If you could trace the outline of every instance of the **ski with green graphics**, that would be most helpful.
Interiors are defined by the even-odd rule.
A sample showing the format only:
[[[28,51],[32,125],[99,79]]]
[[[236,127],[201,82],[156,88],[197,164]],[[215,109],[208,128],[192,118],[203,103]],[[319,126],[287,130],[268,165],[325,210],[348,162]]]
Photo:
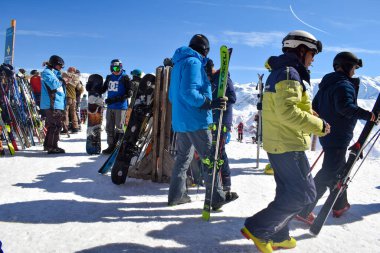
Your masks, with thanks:
[[[227,85],[228,75],[228,70],[230,58],[232,52],[232,48],[229,49],[227,46],[223,45],[220,49],[220,57],[221,61],[219,81],[218,89],[217,94],[218,98],[226,96],[225,95]],[[214,162],[213,166],[212,175],[212,186],[207,188],[204,203],[202,214],[202,219],[209,222],[210,217],[210,213],[212,205],[212,199],[215,182],[217,171],[217,163]],[[219,117],[219,122],[217,130],[217,137],[216,141],[214,161],[218,161],[219,151],[220,138],[222,127],[223,110],[221,110]]]

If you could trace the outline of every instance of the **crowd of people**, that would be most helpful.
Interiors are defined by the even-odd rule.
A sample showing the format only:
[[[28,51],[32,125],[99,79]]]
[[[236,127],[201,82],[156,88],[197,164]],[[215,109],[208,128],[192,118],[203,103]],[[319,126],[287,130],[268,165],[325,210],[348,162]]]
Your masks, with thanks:
[[[282,42],[282,55],[269,57],[266,63],[271,72],[266,81],[262,105],[262,136],[263,148],[267,152],[276,183],[276,194],[274,200],[266,208],[246,219],[241,231],[243,235],[252,240],[261,252],[271,252],[277,248],[296,248],[296,240],[289,235],[288,222],[294,218],[305,220],[311,224],[315,217],[313,210],[318,201],[327,189],[333,187],[339,170],[344,163],[347,150],[353,135],[353,130],[358,119],[379,122],[379,116],[358,106],[356,101],[361,80],[353,77],[356,69],[363,66],[362,60],[350,52],[340,52],[333,60],[333,72],[324,76],[319,86],[319,90],[314,99],[309,96],[310,76],[308,69],[311,65],[316,55],[322,52],[322,43],[308,32],[297,30],[286,35]],[[216,210],[239,197],[236,192],[231,191],[231,174],[225,146],[228,135],[232,131],[233,105],[237,100],[233,83],[229,75],[225,95],[218,98],[217,93],[220,72],[214,68],[213,60],[207,58],[210,48],[209,41],[205,35],[197,34],[191,38],[189,45],[176,49],[172,58],[173,66],[169,91],[169,99],[172,105],[172,129],[177,133],[176,146],[176,157],[172,172],[168,196],[168,205],[173,206],[192,202],[186,187],[187,172],[196,152],[199,157],[203,180],[207,193],[212,192],[212,209]],[[76,132],[80,131],[80,124],[86,121],[87,96],[83,95],[82,101],[78,100],[85,89],[79,79],[79,71],[71,66],[63,73],[64,59],[54,54],[50,58],[40,76],[36,69],[31,72],[30,83],[35,97],[44,113],[47,131],[44,147],[49,154],[64,153],[63,149],[58,147],[59,133]],[[111,74],[106,77],[101,93],[107,92],[106,130],[108,147],[102,153],[109,154],[114,150],[117,141],[123,133],[128,100],[132,96],[134,88],[141,79],[142,73],[138,69],[131,71],[132,81],[127,74],[120,59],[113,59],[110,65]],[[310,134],[318,136],[325,154],[322,168],[313,179],[310,171],[310,166],[305,151],[310,148]],[[350,208],[346,191],[340,196],[333,209],[334,217],[339,217]],[[223,112],[218,161],[214,161],[216,130],[221,110]],[[243,140],[244,123],[240,121],[237,127],[239,141]],[[214,163],[218,163],[218,175],[212,183],[212,171]],[[80,117],[78,117],[78,105],[80,105]]]
[[[322,52],[322,43],[308,32],[297,30],[289,33],[282,41],[282,55],[269,57],[266,65],[271,71],[266,83],[263,99],[262,117],[263,147],[267,152],[270,163],[274,171],[276,186],[276,197],[266,208],[246,219],[244,226],[241,231],[246,238],[251,239],[261,252],[269,253],[278,248],[296,248],[296,240],[289,235],[288,222],[297,216],[312,223],[314,217],[313,210],[318,200],[328,188],[335,184],[338,170],[345,161],[347,147],[353,136],[353,130],[358,118],[378,122],[380,116],[357,106],[359,79],[353,77],[357,68],[362,67],[362,61],[350,52],[340,52],[333,60],[333,72],[325,76],[319,86],[319,90],[314,100],[309,96],[310,76],[308,69],[314,60],[315,55]],[[189,45],[178,48],[174,54],[169,99],[172,104],[172,125],[178,136],[177,143],[178,147],[176,159],[172,172],[168,198],[168,205],[184,204],[192,201],[186,192],[186,172],[193,157],[194,147],[199,156],[206,186],[206,193],[211,190],[212,184],[210,174],[211,165],[221,162],[213,160],[213,137],[211,125],[218,123],[213,115],[217,118],[218,112],[232,106],[237,98],[227,91],[225,97],[216,97],[212,90],[215,86],[213,65],[207,57],[210,47],[208,39],[203,34],[197,34],[190,40]],[[322,168],[314,179],[310,171],[310,166],[305,153],[310,147],[310,134],[318,135],[325,154]],[[216,177],[212,197],[213,209],[217,209],[239,197],[235,192],[223,191],[223,169],[220,169],[220,176]],[[333,208],[334,217],[340,217],[350,206],[345,192],[339,199]],[[239,142],[243,139],[243,122],[238,125]],[[231,122],[223,118],[223,123],[227,131],[231,126]],[[221,153],[227,168],[228,159],[224,149]]]

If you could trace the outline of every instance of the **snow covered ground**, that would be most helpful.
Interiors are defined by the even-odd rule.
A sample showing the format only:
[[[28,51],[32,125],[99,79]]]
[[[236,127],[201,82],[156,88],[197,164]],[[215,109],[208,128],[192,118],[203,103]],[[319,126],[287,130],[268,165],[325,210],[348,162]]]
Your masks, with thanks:
[[[5,253],[46,252],[173,252],[258,252],[252,243],[242,237],[239,230],[243,225],[244,219],[265,207],[274,197],[275,184],[273,177],[263,174],[263,169],[268,160],[261,149],[260,168],[254,168],[256,164],[256,144],[232,142],[227,147],[232,169],[232,188],[240,195],[239,199],[225,206],[221,213],[212,213],[211,222],[204,222],[200,217],[204,198],[204,189],[190,188],[192,203],[174,207],[167,207],[168,185],[128,178],[125,185],[117,186],[112,183],[109,176],[101,176],[96,172],[107,156],[88,156],[85,152],[85,130],[69,139],[63,135],[60,145],[68,152],[64,155],[46,155],[40,146],[17,152],[15,157],[0,158],[0,238]],[[291,233],[298,241],[297,249],[285,251],[288,252],[380,252],[380,238],[378,229],[380,224],[380,161],[376,156],[366,161],[349,188],[349,198],[352,208],[340,219],[329,217],[325,226],[317,238],[310,236],[306,226],[295,221],[291,221]],[[320,152],[308,152],[311,163]],[[321,166],[319,162],[315,171]]]
[[[211,222],[204,222],[201,218],[204,196],[204,189],[191,188],[189,192],[194,202],[176,207],[167,207],[168,185],[128,178],[125,185],[117,186],[111,182],[109,175],[101,176],[96,172],[107,156],[88,156],[85,151],[85,129],[78,134],[73,134],[70,139],[63,135],[59,145],[65,149],[67,153],[63,155],[46,155],[40,146],[17,152],[15,157],[5,157],[0,159],[0,239],[5,253],[100,252],[109,253],[124,252],[159,253],[215,252],[219,253],[242,252],[258,252],[252,243],[241,236],[240,231],[246,217],[250,216],[264,208],[273,200],[275,189],[273,176],[264,175],[263,170],[268,161],[264,151],[260,151],[260,166],[256,169],[256,145],[249,143],[238,143],[234,132],[231,142],[227,146],[232,172],[232,188],[241,196],[237,200],[223,207],[223,212],[212,213]],[[313,253],[350,252],[380,252],[380,140],[375,147],[349,187],[349,201],[352,207],[343,217],[336,219],[330,216],[318,237],[311,237],[305,224],[294,221],[290,222],[291,233],[297,240],[297,248],[282,252],[309,252]],[[256,109],[254,92],[255,84],[237,85],[239,103],[235,108],[235,122],[252,120]],[[367,93],[361,93],[359,104],[368,109],[372,107],[374,100],[373,94],[379,91],[380,78],[363,78]],[[307,153],[312,164],[321,150]],[[364,124],[359,121],[355,130],[355,140]],[[326,198],[325,195],[317,207],[317,213]],[[315,174],[321,166],[320,160],[313,172]],[[104,131],[102,147],[106,145]],[[251,135],[247,133],[244,139],[248,141]]]

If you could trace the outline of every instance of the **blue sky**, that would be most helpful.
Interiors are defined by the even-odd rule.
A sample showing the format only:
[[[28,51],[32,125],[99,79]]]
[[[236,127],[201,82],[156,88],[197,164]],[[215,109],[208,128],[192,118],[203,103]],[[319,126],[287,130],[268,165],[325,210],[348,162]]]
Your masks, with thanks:
[[[337,52],[348,49],[363,59],[364,67],[357,71],[357,75],[379,76],[380,36],[380,1],[374,0],[317,1],[301,0],[294,1],[284,0],[271,1],[225,0],[187,0],[93,1],[87,0],[39,1],[16,0],[18,1],[2,1],[0,21],[0,57],[4,58],[5,31],[10,25],[11,19],[17,19],[14,65],[18,68],[33,69],[41,69],[41,63],[55,53],[64,58],[67,66],[75,66],[83,72],[90,73],[108,74],[110,61],[115,58],[121,59],[128,73],[135,68],[141,68],[145,73],[154,72],[156,67],[161,64],[164,58],[172,56],[176,48],[187,44],[194,33],[203,33],[211,40],[211,50],[209,56],[219,66],[219,47],[224,44],[235,49],[230,64],[231,76],[234,82],[245,83],[257,80],[257,73],[267,73],[263,67],[265,61],[269,56],[281,54],[281,39],[291,30],[302,29],[310,32],[323,42],[324,52],[316,56],[311,72],[312,78],[319,78],[332,70],[332,61]]]

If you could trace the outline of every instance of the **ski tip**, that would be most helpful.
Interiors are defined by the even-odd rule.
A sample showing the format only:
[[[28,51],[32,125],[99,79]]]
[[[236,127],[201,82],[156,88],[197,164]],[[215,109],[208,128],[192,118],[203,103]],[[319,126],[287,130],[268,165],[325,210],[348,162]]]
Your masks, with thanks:
[[[203,210],[202,213],[202,219],[205,221],[209,221],[210,219],[210,212]]]

